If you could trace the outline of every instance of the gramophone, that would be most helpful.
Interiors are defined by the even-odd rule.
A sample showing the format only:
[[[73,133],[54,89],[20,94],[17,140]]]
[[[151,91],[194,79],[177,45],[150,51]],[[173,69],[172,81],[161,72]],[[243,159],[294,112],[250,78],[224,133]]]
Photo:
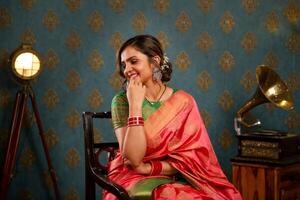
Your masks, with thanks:
[[[284,131],[274,130],[266,130],[261,127],[262,124],[260,120],[248,114],[250,110],[259,105],[266,103],[270,103],[280,108],[287,110],[293,109],[293,97],[286,84],[272,68],[264,65],[259,65],[256,69],[257,89],[253,96],[239,109],[234,120],[234,126],[237,134],[238,142],[238,158],[252,158],[265,161],[281,161],[292,156],[300,156],[300,136],[297,134],[292,134]]]

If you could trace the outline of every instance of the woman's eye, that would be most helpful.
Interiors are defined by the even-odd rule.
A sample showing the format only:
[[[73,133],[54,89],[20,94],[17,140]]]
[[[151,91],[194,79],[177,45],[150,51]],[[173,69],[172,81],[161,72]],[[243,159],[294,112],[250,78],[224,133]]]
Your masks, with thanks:
[[[126,65],[127,64],[123,63],[121,65],[121,70],[124,71],[126,67]]]
[[[136,64],[137,62],[137,60],[133,60],[132,59],[131,64]]]

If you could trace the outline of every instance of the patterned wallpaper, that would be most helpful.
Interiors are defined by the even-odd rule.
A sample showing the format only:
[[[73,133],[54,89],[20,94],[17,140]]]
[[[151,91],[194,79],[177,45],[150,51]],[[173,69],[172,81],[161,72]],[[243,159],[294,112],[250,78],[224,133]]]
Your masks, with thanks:
[[[59,187],[63,199],[84,199],[84,150],[81,114],[84,111],[109,111],[111,98],[120,88],[120,82],[115,72],[115,53],[123,41],[136,34],[147,33],[157,36],[162,43],[167,54],[174,65],[174,74],[170,85],[175,88],[186,90],[194,96],[197,101],[221,165],[230,179],[231,173],[230,158],[234,156],[237,150],[233,119],[237,111],[252,95],[256,88],[255,69],[258,64],[267,64],[277,71],[290,87],[295,99],[295,109],[287,112],[268,104],[261,105],[252,112],[261,119],[266,127],[298,133],[300,129],[300,94],[299,90],[300,84],[300,0],[281,1],[277,0],[232,0],[228,1],[208,0],[86,0],[53,0],[49,1],[35,0],[0,0],[0,135],[1,163],[3,163],[16,91],[21,88],[12,78],[7,60],[10,54],[23,43],[30,43],[42,56],[43,70],[39,77],[31,83],[36,96],[52,161],[58,177]],[[28,103],[18,151],[14,178],[10,185],[9,199],[53,199],[54,195],[41,143],[30,104]],[[115,138],[109,122],[96,126],[97,140],[113,141]]]

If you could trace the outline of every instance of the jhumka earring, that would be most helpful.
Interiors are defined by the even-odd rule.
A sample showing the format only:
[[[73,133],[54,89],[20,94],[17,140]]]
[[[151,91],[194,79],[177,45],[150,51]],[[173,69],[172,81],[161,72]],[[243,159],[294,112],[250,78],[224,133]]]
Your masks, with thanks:
[[[155,67],[153,71],[153,80],[158,81],[160,81],[162,78],[162,74],[161,70],[157,67]]]

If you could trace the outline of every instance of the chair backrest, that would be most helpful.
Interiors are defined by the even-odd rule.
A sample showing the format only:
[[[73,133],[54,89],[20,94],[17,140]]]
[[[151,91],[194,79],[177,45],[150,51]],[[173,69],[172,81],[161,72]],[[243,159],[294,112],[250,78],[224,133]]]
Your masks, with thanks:
[[[95,143],[94,138],[94,127],[93,123],[94,119],[101,119],[105,118],[107,119],[111,118],[111,112],[83,112],[83,127],[84,131],[85,151],[85,179],[86,195],[86,199],[91,200],[95,200],[95,184],[98,184],[101,188],[106,190],[111,193],[112,193],[120,199],[129,200],[130,198],[126,190],[119,185],[107,179],[107,166],[101,164],[99,160],[100,154],[107,151],[108,161],[110,161],[114,156],[115,152],[118,148],[118,142],[106,143]]]

